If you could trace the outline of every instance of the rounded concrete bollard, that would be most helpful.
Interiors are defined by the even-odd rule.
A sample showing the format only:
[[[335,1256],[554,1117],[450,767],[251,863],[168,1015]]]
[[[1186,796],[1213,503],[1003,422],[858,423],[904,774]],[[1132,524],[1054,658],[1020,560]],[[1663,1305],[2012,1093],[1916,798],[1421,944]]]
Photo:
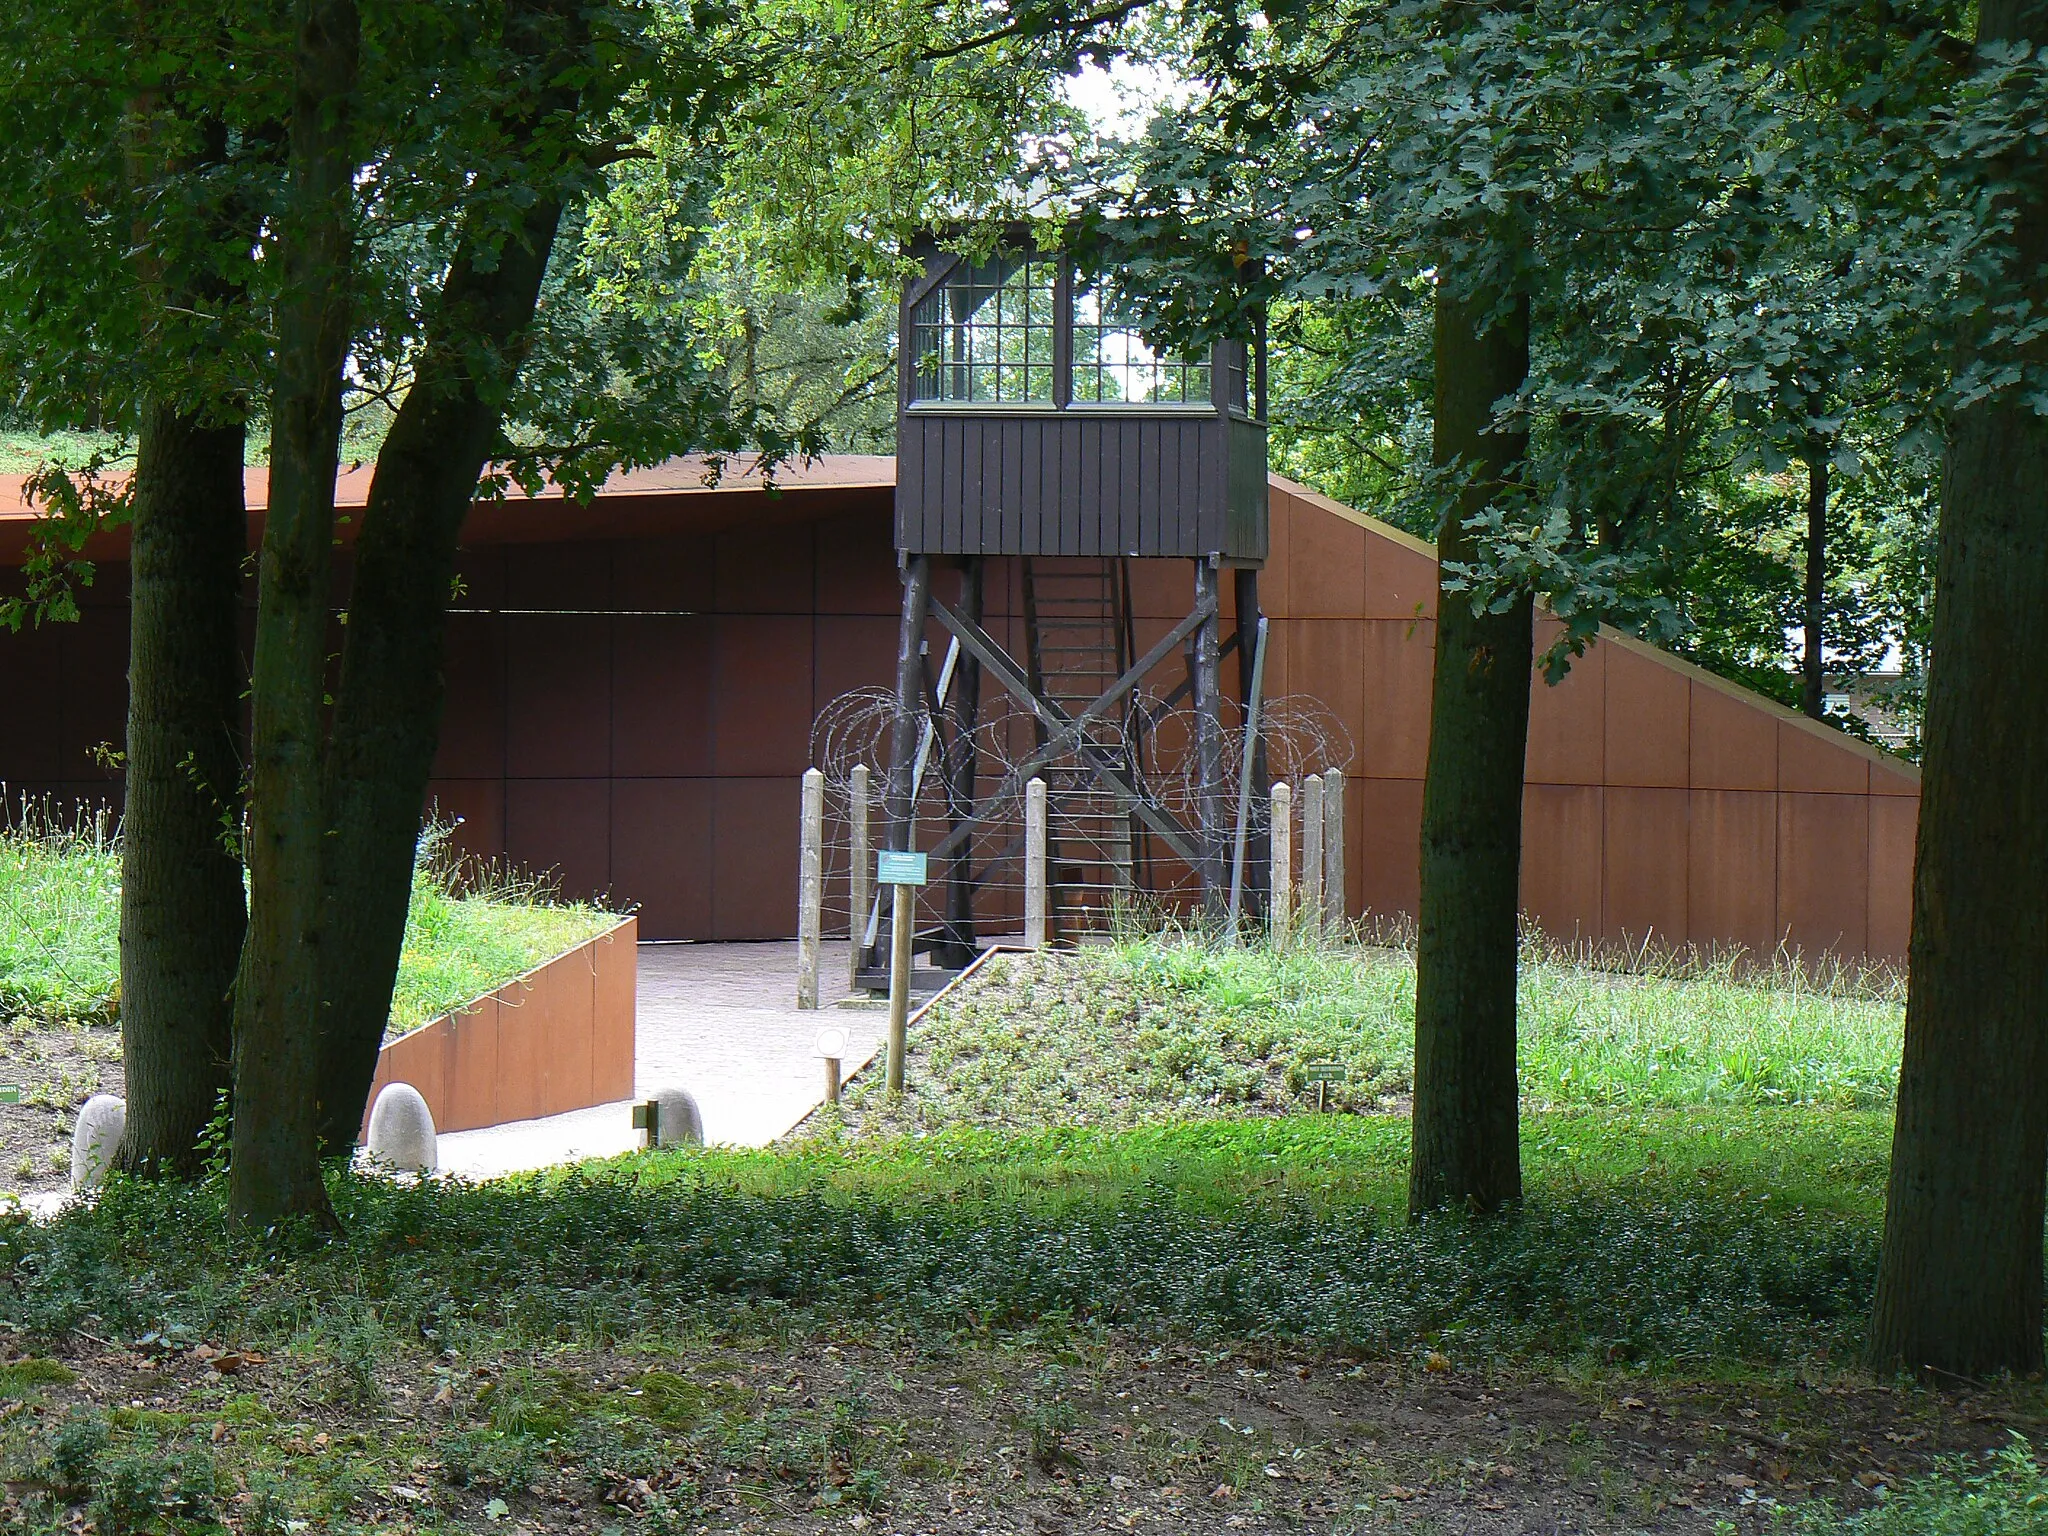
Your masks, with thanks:
[[[670,1087],[657,1090],[651,1097],[658,1106],[658,1133],[653,1144],[663,1147],[703,1147],[704,1137],[701,1113],[693,1096],[683,1089]]]
[[[71,1189],[75,1192],[83,1192],[97,1187],[107,1175],[125,1128],[125,1098],[103,1094],[90,1097],[80,1110],[74,1127],[70,1168]]]
[[[396,1082],[387,1085],[377,1096],[370,1115],[367,1148],[371,1157],[398,1171],[432,1173],[438,1169],[437,1135],[430,1109],[422,1095],[408,1083]]]

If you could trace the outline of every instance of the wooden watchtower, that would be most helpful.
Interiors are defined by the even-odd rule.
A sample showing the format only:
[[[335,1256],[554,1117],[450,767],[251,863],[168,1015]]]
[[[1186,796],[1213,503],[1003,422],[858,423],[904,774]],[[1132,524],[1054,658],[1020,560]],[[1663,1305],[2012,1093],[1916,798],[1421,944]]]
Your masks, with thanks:
[[[1148,345],[1114,274],[1079,273],[1070,259],[1025,241],[980,260],[931,244],[901,297],[896,538],[904,592],[882,834],[890,847],[908,847],[924,773],[944,773],[949,830],[930,850],[933,877],[946,882],[941,964],[964,964],[974,945],[976,835],[986,820],[973,750],[934,753],[928,735],[943,724],[955,741],[972,739],[984,678],[1010,693],[1031,719],[1050,794],[1070,800],[1067,827],[1094,818],[1095,869],[1074,849],[1053,852],[1069,886],[1141,886],[1146,848],[1184,863],[1197,877],[1205,906],[1217,907],[1229,880],[1237,785],[1224,785],[1224,660],[1237,652],[1232,691],[1242,703],[1250,689],[1258,610],[1257,573],[1269,550],[1263,349],[1256,338],[1221,342],[1198,355],[1174,355]],[[1187,676],[1166,702],[1190,701],[1196,792],[1178,815],[1152,790],[1143,753],[1137,686],[1180,647]],[[1186,615],[1143,654],[1136,652],[1130,561],[1181,560],[1189,573]],[[984,563],[1007,556],[1021,572],[1023,654],[1012,654],[983,625]],[[924,653],[928,619],[936,618],[953,640],[943,670]],[[1220,636],[1220,584],[1229,571],[1237,623]]]

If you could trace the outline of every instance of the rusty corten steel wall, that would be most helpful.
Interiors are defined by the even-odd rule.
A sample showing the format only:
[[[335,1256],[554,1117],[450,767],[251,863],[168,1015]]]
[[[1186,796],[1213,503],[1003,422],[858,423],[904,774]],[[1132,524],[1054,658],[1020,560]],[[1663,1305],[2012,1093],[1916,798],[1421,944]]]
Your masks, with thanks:
[[[890,680],[899,597],[887,486],[847,488],[777,522],[647,533],[667,512],[643,506],[631,535],[483,545],[466,553],[464,610],[451,619],[448,710],[433,794],[473,850],[560,871],[566,888],[638,903],[643,938],[785,937],[794,929],[797,793],[814,712],[841,692]],[[1563,938],[1705,942],[1900,959],[1906,949],[1918,774],[1908,765],[1629,639],[1606,638],[1555,689],[1534,681],[1523,892],[1527,910]],[[1272,553],[1260,583],[1275,638],[1268,692],[1317,695],[1353,733],[1347,869],[1353,911],[1412,912],[1416,899],[1422,774],[1427,742],[1436,571],[1429,547],[1299,487],[1272,482]],[[126,566],[110,558],[83,597],[83,622],[0,637],[0,778],[11,792],[118,801],[119,777],[92,761],[94,745],[121,742],[125,704]],[[1141,649],[1188,611],[1193,578],[1186,560],[1134,562]],[[1017,645],[1015,563],[989,562],[990,628]],[[1180,663],[1169,659],[1156,680],[1171,686]]]
[[[1919,777],[1913,766],[1627,637],[1607,635],[1554,688],[1534,681],[1525,806],[1522,904],[1548,931],[1565,939],[1739,945],[1764,952],[1786,942],[1805,952],[1900,960],[1906,953]],[[1412,913],[1417,902],[1422,778],[1427,750],[1436,575],[1430,546],[1275,477],[1271,559],[1261,587],[1276,638],[1269,687],[1320,696],[1347,723],[1359,746],[1347,792],[1350,899],[1354,910]]]

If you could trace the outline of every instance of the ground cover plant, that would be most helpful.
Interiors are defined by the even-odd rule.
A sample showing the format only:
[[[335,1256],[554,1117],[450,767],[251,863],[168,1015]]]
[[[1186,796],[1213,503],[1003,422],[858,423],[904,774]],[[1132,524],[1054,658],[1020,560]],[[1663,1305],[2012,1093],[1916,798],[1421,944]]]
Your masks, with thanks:
[[[32,816],[0,830],[0,1084],[22,1089],[21,1105],[0,1105],[0,1189],[26,1190],[63,1182],[67,1172],[68,1112],[93,1092],[121,1092],[118,943],[120,852],[114,829],[103,817],[64,822]],[[400,974],[390,1013],[390,1033],[404,1033],[499,986],[613,925],[618,917],[591,904],[561,901],[545,881],[465,863],[447,853],[447,827],[435,827],[424,840],[415,878]]]
[[[1863,1377],[1850,1365],[1873,1270],[1885,1161],[1881,1115],[1719,1107],[1714,1110],[1539,1113],[1527,1129],[1531,1199],[1509,1222],[1403,1221],[1398,1125],[1385,1117],[1267,1118],[1139,1128],[824,1140],[767,1152],[656,1153],[499,1185],[406,1185],[335,1175],[343,1239],[263,1248],[222,1241],[219,1179],[193,1190],[114,1183],[96,1208],[0,1232],[0,1528],[323,1530],[920,1531],[1251,1530],[1668,1531],[1834,1530],[1893,1499],[1978,1520],[1955,1531],[2031,1530],[2040,1479],[2010,1446],[2043,1408],[2038,1384],[2008,1384],[1951,1397]]]
[[[1173,933],[1066,952],[999,957],[925,1016],[908,1058],[919,1091],[893,1110],[870,1074],[847,1097],[847,1123],[901,1129],[959,1125],[1130,1124],[1188,1115],[1296,1112],[1317,1102],[1316,1067],[1335,1066],[1342,1076],[1320,1086],[1326,1108],[1380,1112],[1404,1108],[1413,1081],[1414,957],[1402,948],[1349,944],[1231,949]],[[1777,965],[1746,964],[1741,957],[1641,956],[1634,967],[1604,965],[1534,938],[1526,943],[1520,982],[1520,1071],[1525,1107],[1743,1105],[1873,1108],[1891,1103],[1899,1058],[1904,996],[1895,976],[1812,969],[1789,957]]]

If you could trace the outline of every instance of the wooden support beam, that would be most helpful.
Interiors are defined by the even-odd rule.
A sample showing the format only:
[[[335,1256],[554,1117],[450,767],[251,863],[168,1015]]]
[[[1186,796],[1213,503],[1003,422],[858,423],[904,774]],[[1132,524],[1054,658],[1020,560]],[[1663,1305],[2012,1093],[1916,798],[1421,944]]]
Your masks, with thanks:
[[[884,846],[900,851],[910,848],[914,835],[915,808],[914,763],[921,750],[925,669],[923,656],[924,634],[930,600],[930,564],[926,554],[909,555],[903,569],[904,593],[895,681],[895,710],[891,725],[891,747],[884,801]],[[902,887],[886,887],[885,905],[892,913]],[[879,954],[872,959],[879,966],[887,957]]]
[[[1061,734],[1079,723],[1056,703],[1033,692],[1022,668],[978,625],[968,623],[935,598],[929,600],[930,611],[992,675],[1041,721],[1049,735]],[[1169,813],[1116,775],[1114,761],[1104,750],[1080,738],[1074,748],[1099,781],[1130,797],[1132,812],[1147,829],[1156,834],[1179,857],[1198,869],[1200,856],[1196,843]],[[1198,623],[1205,617],[1213,619],[1213,603],[1208,614],[1189,615]]]
[[[970,653],[961,653],[952,682],[950,709],[951,736],[946,750],[945,777],[948,814],[948,857],[945,867],[945,933],[933,962],[941,968],[963,969],[978,952],[973,908],[974,886],[971,869],[974,804],[977,785],[978,747],[975,734],[979,721],[981,665]],[[984,592],[983,560],[971,556],[962,563],[960,600],[963,617],[978,625],[982,619]]]
[[[1201,861],[1198,867],[1206,910],[1219,914],[1227,898],[1225,790],[1222,765],[1223,744],[1217,614],[1218,567],[1207,558],[1198,558],[1195,563],[1196,607],[1206,615],[1191,638],[1190,670],[1193,679],[1198,779],[1197,808]]]

